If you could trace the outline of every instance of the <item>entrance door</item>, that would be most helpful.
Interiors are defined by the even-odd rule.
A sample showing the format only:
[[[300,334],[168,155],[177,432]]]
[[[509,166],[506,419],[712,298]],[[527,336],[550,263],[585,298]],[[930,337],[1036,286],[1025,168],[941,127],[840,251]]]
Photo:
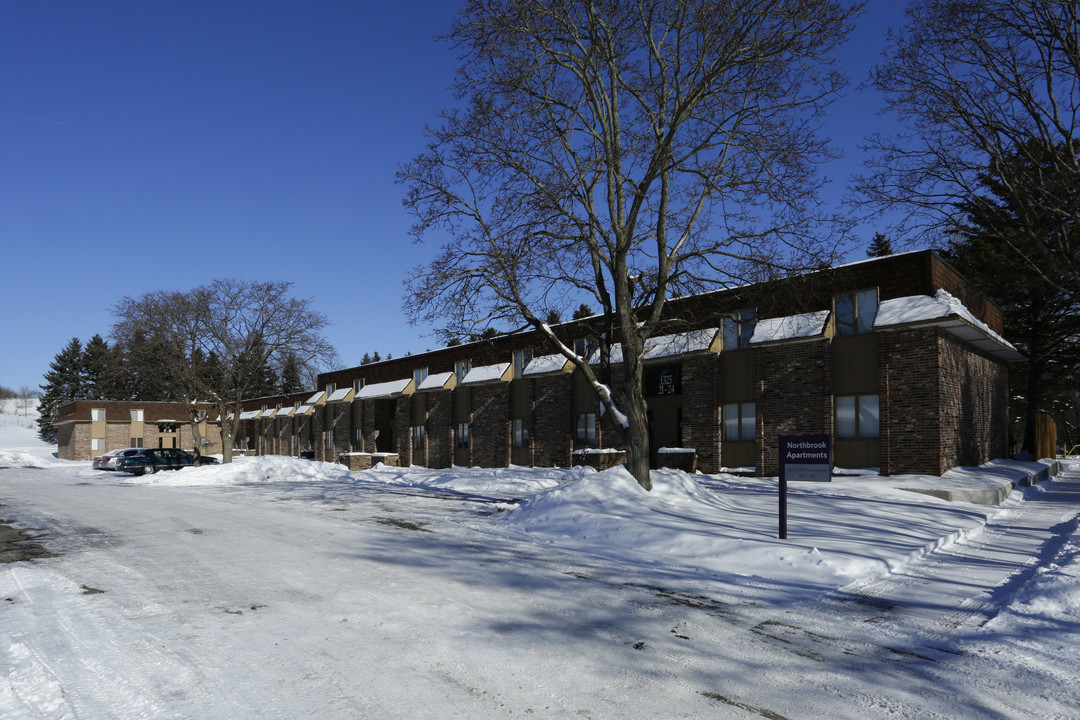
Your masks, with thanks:
[[[681,408],[676,405],[671,405],[662,405],[649,411],[651,463],[653,467],[659,467],[659,448],[681,447]]]

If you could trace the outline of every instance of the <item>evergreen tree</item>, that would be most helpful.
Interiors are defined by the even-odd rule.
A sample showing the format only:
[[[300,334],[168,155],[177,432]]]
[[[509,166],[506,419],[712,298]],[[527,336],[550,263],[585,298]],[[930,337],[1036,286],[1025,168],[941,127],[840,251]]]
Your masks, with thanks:
[[[149,336],[137,329],[123,347],[124,361],[124,383],[129,399],[145,401],[177,401],[182,400],[175,377],[175,363],[171,346],[160,338]]]
[[[876,232],[867,251],[867,257],[882,257],[894,254],[890,241],[887,236],[880,232]]]
[[[591,317],[596,314],[586,303],[582,303],[574,313],[572,317],[573,320],[577,320]]]
[[[365,353],[361,360],[361,365],[365,365],[369,364],[373,361],[370,353],[365,352]]]
[[[294,354],[290,354],[286,359],[282,368],[280,390],[281,394],[286,395],[296,393],[304,390],[304,385],[301,378],[299,362]]]
[[[46,383],[40,386],[43,392],[39,405],[39,416],[37,423],[42,437],[51,442],[55,441],[57,432],[55,425],[59,410],[63,406],[84,396],[86,391],[84,379],[84,358],[82,344],[78,338],[72,338],[62,351],[56,355],[44,377]]]
[[[122,396],[116,397],[112,374],[114,365],[112,349],[99,334],[95,334],[83,349],[82,360],[85,389],[84,396],[88,399],[127,399]]]
[[[548,311],[545,321],[548,326],[558,324],[561,322],[561,318],[559,312],[553,309]]]
[[[1069,285],[1067,268],[1080,262],[1080,256],[1040,261],[1034,244],[1043,243],[1061,248],[1079,247],[1080,230],[1075,223],[1062,221],[1062,217],[1080,211],[1080,201],[1070,183],[1054,172],[1053,152],[1069,152],[1068,148],[1038,150],[1028,146],[995,172],[987,171],[980,179],[986,194],[964,205],[968,221],[964,234],[954,240],[947,253],[953,263],[1003,309],[1005,334],[1029,360],[1010,371],[1011,397],[1023,399],[1014,405],[1014,413],[1025,418],[1024,449],[1033,450],[1035,414],[1052,409],[1053,399],[1075,395],[1080,364],[1080,289],[1062,293],[1061,288]],[[1036,207],[1059,208],[1066,212],[1043,214],[1043,227],[1033,229],[1030,219]],[[1016,197],[1018,185],[1027,189],[1022,198]],[[1031,157],[1041,157],[1041,162],[1032,162]]]

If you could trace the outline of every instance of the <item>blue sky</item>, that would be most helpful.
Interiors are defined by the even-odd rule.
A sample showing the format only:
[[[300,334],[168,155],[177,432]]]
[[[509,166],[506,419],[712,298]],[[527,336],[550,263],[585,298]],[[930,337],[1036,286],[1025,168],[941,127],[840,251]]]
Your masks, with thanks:
[[[108,336],[116,301],[159,289],[184,290],[215,278],[292,281],[295,296],[313,298],[313,306],[332,320],[327,332],[346,366],[355,366],[366,352],[401,355],[439,346],[425,328],[409,327],[400,309],[403,277],[433,249],[413,245],[394,170],[424,148],[424,126],[453,101],[447,89],[458,62],[453,47],[435,40],[463,3],[447,0],[372,2],[34,1],[0,0],[0,386],[39,386],[50,361],[72,337]],[[833,111],[828,131],[849,154],[827,172],[841,187],[859,166],[855,142],[887,121],[876,115],[880,99],[853,87]],[[900,3],[872,0],[841,58],[856,85],[876,59],[888,27],[904,20]]]

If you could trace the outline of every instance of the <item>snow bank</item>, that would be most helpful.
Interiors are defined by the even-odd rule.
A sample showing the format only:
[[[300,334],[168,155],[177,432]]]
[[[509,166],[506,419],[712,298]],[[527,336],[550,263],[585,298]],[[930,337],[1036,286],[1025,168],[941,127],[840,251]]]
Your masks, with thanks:
[[[580,479],[595,472],[591,467],[555,468],[515,467],[490,469],[457,467],[449,469],[430,469],[418,467],[404,468],[382,466],[355,474],[358,480],[433,489],[505,499],[514,499],[530,496],[547,489]]]
[[[152,475],[136,477],[130,481],[136,484],[167,486],[232,485],[266,483],[351,481],[354,475],[342,464],[306,460],[292,457],[267,455],[254,457],[240,457],[227,464],[185,468],[178,471],[160,472]]]
[[[509,529],[524,533],[541,542],[568,546],[604,555],[627,556],[648,563],[685,566],[702,571],[761,577],[828,588],[842,586],[855,579],[880,576],[941,545],[985,524],[987,515],[996,510],[914,496],[893,486],[891,480],[869,482],[864,478],[803,488],[796,484],[789,488],[789,539],[778,540],[778,485],[775,478],[691,475],[673,470],[652,471],[653,490],[646,493],[623,467],[617,467],[547,490],[526,501],[500,520]],[[846,528],[863,528],[855,536]],[[898,538],[897,522],[905,528]]]
[[[48,468],[71,464],[67,461],[58,460],[38,454],[16,450],[0,450],[0,468]]]

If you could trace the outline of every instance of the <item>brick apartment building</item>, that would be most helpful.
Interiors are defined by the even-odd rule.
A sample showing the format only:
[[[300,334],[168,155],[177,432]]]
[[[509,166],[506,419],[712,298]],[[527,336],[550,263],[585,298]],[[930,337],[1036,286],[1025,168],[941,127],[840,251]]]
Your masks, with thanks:
[[[194,439],[188,409],[183,403],[97,400],[80,400],[61,407],[55,424],[57,429],[58,458],[70,460],[89,460],[109,450],[132,447],[194,449]],[[220,454],[222,450],[219,425],[203,421],[200,425],[200,434],[204,441],[201,448],[202,454]],[[207,412],[213,412],[212,406],[206,405]]]
[[[1002,336],[1002,313],[933,252],[923,251],[878,258],[788,279],[672,300],[667,306],[667,328],[647,344],[645,381],[654,466],[675,465],[712,472],[735,467],[764,476],[777,475],[778,438],[783,435],[830,435],[834,440],[834,464],[839,467],[879,467],[884,474],[916,473],[939,474],[957,465],[974,465],[1007,455],[1007,363],[1024,359]],[[305,454],[321,459],[366,463],[382,460],[430,467],[535,465],[565,466],[603,450],[621,450],[622,437],[581,375],[536,332],[521,332],[319,375],[317,389],[301,395],[255,399],[246,403],[237,445],[251,453]],[[562,341],[588,353],[602,329],[594,318],[556,326]],[[612,350],[612,385],[617,399],[622,373],[617,345]]]

